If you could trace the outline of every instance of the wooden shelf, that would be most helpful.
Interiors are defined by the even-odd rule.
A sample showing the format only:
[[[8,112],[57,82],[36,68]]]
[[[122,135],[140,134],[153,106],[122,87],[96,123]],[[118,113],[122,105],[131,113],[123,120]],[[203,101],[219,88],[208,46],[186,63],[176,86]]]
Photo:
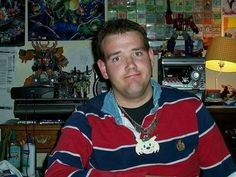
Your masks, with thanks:
[[[36,124],[1,124],[0,126],[2,138],[4,135],[8,133],[13,129],[15,129],[17,134],[17,138],[20,143],[23,144],[25,142],[27,134],[30,134],[34,140],[35,142],[36,147],[36,151],[39,153],[41,152],[45,153],[49,153],[54,147],[59,136],[61,125],[59,124],[42,124],[44,125]]]

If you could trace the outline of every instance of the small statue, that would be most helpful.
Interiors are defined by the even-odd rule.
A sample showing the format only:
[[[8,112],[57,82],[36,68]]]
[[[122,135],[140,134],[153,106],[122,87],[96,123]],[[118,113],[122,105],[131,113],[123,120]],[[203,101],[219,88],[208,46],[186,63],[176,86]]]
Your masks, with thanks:
[[[73,87],[73,97],[76,98],[76,97],[81,98],[87,98],[87,96],[90,92],[90,76],[92,72],[91,71],[93,70],[88,70],[88,66],[86,66],[86,71],[82,72],[78,70],[77,71],[75,66],[74,69],[71,73],[72,73]]]

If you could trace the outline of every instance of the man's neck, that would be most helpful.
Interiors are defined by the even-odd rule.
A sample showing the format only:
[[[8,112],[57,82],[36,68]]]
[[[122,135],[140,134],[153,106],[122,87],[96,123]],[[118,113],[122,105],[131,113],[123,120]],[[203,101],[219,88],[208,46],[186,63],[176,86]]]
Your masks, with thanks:
[[[114,95],[116,100],[119,105],[119,106],[127,108],[135,108],[139,107],[143,105],[147,102],[152,98],[152,93],[153,91],[151,86],[150,86],[145,93],[138,95],[140,96],[131,97],[127,97],[118,93],[114,91],[113,92]]]
[[[135,108],[127,108],[123,107],[123,108],[130,117],[136,122],[140,125],[142,124],[143,120],[150,112],[150,111],[153,107],[153,99],[151,96],[151,99],[143,105]]]

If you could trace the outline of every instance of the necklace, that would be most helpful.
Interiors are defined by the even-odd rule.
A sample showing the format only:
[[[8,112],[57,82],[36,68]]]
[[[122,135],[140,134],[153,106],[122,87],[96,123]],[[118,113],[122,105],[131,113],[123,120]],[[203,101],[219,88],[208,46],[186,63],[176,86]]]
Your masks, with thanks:
[[[150,133],[156,128],[157,124],[156,114],[154,115],[155,117],[152,122],[148,127],[144,128],[140,125],[134,120],[130,117],[128,113],[124,110],[124,108],[118,105],[118,107],[119,107],[121,111],[124,115],[131,123],[134,127],[137,132],[143,134],[146,139]]]
[[[117,104],[119,108],[124,115],[131,123],[137,132],[143,134],[143,138],[142,139],[138,138],[136,138],[137,143],[135,149],[135,150],[138,155],[143,154],[149,154],[157,152],[159,152],[160,148],[159,143],[155,140],[156,138],[156,136],[154,136],[150,138],[149,136],[152,131],[156,128],[157,124],[157,120],[156,115],[158,113],[155,113],[154,118],[150,125],[148,127],[144,128],[140,125],[133,119],[132,119],[126,111],[120,106],[119,105],[114,94],[113,94]]]

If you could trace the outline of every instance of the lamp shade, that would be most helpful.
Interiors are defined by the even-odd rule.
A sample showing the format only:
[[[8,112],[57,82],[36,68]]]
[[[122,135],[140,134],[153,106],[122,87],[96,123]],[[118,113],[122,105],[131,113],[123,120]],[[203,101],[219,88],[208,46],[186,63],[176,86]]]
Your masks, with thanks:
[[[205,55],[206,61],[206,68],[210,69],[211,70],[223,72],[236,72],[236,40],[235,38],[225,37],[219,37],[221,36],[213,38],[206,52],[206,57]]]

